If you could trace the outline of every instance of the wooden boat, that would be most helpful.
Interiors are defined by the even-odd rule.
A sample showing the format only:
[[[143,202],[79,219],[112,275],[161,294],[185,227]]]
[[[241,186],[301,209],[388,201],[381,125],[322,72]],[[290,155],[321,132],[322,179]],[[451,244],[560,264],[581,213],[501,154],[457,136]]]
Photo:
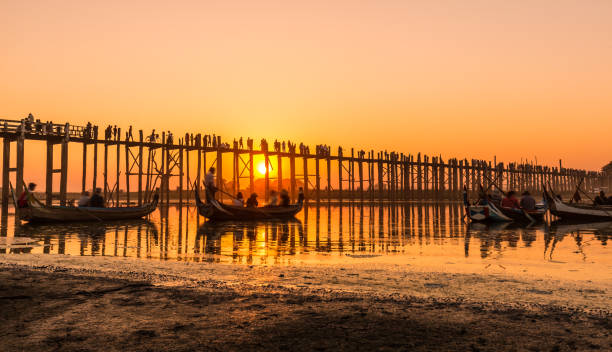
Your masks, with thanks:
[[[549,193],[545,188],[544,194],[549,206],[550,212],[554,215],[564,220],[575,221],[582,221],[586,222],[593,221],[612,221],[612,205],[600,205],[588,204],[572,203],[572,204],[561,201],[553,192]]]
[[[529,223],[542,221],[547,209],[545,205],[541,204],[537,205],[535,210],[528,211],[523,209],[509,208],[502,207],[488,200],[484,200],[481,204],[470,204],[467,198],[467,191],[464,190],[464,204],[466,208],[466,215],[474,222],[514,222]]]
[[[72,222],[95,221],[123,220],[128,219],[137,219],[148,215],[154,211],[157,207],[159,195],[155,193],[153,201],[142,206],[129,207],[114,207],[110,208],[88,207],[54,206],[48,206],[35,199],[29,202],[29,207],[19,209],[19,219],[30,222]],[[13,198],[17,208],[17,202],[13,194]]]
[[[202,202],[197,191],[195,191],[195,199],[199,214],[211,220],[229,221],[242,220],[280,220],[291,219],[302,210],[303,204],[302,202],[286,207],[277,206],[275,207],[265,207],[251,208],[229,205],[220,203],[215,200],[209,203]]]

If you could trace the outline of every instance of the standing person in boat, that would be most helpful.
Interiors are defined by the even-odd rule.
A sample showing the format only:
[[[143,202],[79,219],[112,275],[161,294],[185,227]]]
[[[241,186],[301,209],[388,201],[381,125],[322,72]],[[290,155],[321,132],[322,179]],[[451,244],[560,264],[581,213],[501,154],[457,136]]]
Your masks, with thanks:
[[[299,204],[303,203],[305,199],[305,195],[303,189],[303,187],[299,187],[298,194],[298,204]]]
[[[215,185],[215,173],[216,169],[214,167],[210,167],[204,178],[204,183],[206,195],[206,202],[210,202],[215,199],[215,194],[218,190],[216,186]]]
[[[27,189],[24,190],[20,196],[17,203],[19,208],[26,208],[28,207],[30,202],[33,198],[33,192],[35,189],[37,185],[34,183],[29,183]]]
[[[279,201],[278,197],[278,193],[274,190],[271,190],[273,191],[270,191],[270,200],[268,204],[268,206],[278,206],[278,201]]]
[[[256,193],[252,193],[246,203],[246,207],[249,208],[254,208],[258,206],[258,202],[257,199],[258,195]]]
[[[105,207],[105,201],[101,193],[102,192],[101,188],[96,188],[94,193],[89,200],[89,207],[98,207],[102,208]]]
[[[516,195],[516,191],[509,191],[502,201],[501,206],[505,208],[520,208],[520,205],[518,200],[515,195]]]
[[[81,194],[81,196],[77,204],[79,208],[80,207],[85,207],[89,206],[90,200],[90,195],[88,191],[83,191]]]
[[[284,207],[288,207],[290,204],[290,198],[287,190],[283,189],[282,189],[280,193],[280,206]]]
[[[238,192],[235,199],[233,199],[233,205],[236,206],[243,207],[244,205],[244,201],[243,196],[241,192]]]
[[[525,210],[529,211],[537,209],[536,208],[536,200],[532,197],[528,191],[524,191],[520,200],[520,207]]]

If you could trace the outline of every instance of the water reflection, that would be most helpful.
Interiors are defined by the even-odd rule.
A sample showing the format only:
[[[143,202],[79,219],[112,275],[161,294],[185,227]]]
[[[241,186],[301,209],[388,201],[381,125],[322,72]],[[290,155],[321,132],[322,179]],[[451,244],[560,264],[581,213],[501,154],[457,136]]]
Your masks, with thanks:
[[[0,243],[0,252],[20,253],[25,252],[90,256],[115,256],[172,260],[227,262],[254,264],[286,263],[298,260],[347,260],[354,255],[411,256],[478,258],[487,259],[514,258],[547,262],[584,262],[588,259],[600,262],[612,262],[606,255],[607,242],[612,234],[612,223],[581,224],[553,223],[525,227],[511,223],[489,224],[467,224],[463,222],[463,210],[460,203],[412,203],[403,205],[373,206],[358,205],[310,207],[305,209],[296,220],[288,222],[208,222],[198,215],[194,207],[165,207],[154,213],[149,220],[111,222],[103,224],[96,223],[33,225],[18,225],[4,230],[6,240]],[[9,238],[31,238],[37,245],[15,245]]]

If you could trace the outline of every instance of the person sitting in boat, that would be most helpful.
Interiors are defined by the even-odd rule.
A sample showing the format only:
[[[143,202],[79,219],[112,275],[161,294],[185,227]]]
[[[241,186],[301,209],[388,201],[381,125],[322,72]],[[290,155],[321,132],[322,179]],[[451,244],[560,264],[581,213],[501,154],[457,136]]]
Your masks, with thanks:
[[[235,199],[233,199],[233,205],[236,206],[243,207],[244,205],[244,201],[243,196],[241,192],[238,192]]]
[[[89,200],[89,202],[88,206],[91,207],[98,207],[102,208],[105,207],[105,201],[101,193],[102,192],[101,188],[96,188],[94,193]]]
[[[599,205],[605,205],[607,202],[607,200],[604,190],[600,191],[598,196],[596,196],[594,200],[594,204]]]
[[[284,207],[288,207],[290,204],[290,199],[288,191],[284,189],[282,189],[280,193],[280,206]]]
[[[89,206],[90,199],[90,195],[88,191],[83,191],[81,194],[81,196],[77,204],[79,208],[80,207],[85,207]]]
[[[258,202],[257,199],[258,195],[256,193],[252,193],[248,199],[247,198],[246,207],[249,208],[254,208],[258,206]]]
[[[515,195],[517,193],[513,191],[509,191],[506,196],[507,197],[504,197],[501,203],[501,206],[505,208],[520,208],[520,205],[518,200]]]
[[[28,207],[30,202],[33,198],[33,192],[36,188],[36,184],[34,183],[29,183],[27,189],[24,190],[20,196],[17,203],[19,208],[26,208]]]
[[[214,177],[215,171],[216,171],[214,167],[210,167],[208,171],[205,176],[204,181],[206,196],[206,201],[209,202],[215,199],[215,194],[218,190],[216,186],[215,185],[215,175]]]
[[[520,207],[525,210],[529,211],[537,209],[536,208],[536,200],[532,197],[528,191],[524,191],[520,200]]]
[[[269,206],[273,207],[278,206],[279,201],[278,197],[278,193],[274,190],[271,190],[270,193],[270,198],[269,202],[267,206]]]
[[[298,194],[298,204],[299,204],[303,203],[305,199],[305,195],[302,187],[299,187]]]

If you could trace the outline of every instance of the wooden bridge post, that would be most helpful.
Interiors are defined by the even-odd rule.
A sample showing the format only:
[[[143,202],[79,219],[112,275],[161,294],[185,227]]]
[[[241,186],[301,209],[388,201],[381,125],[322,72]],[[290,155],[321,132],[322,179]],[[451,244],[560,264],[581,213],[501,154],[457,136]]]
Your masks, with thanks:
[[[138,204],[140,207],[143,203],[143,184],[142,180],[143,176],[143,152],[144,154],[143,145],[143,131],[139,129],[139,144],[138,148],[139,152],[138,159]]]
[[[351,201],[353,201],[355,197],[355,183],[354,162],[354,148],[351,148],[351,156],[349,160],[349,181],[350,197]]]
[[[308,193],[308,161],[307,156],[305,153],[303,156],[303,179],[304,187],[303,189],[305,197],[305,201],[307,202],[308,198],[309,200]]]
[[[384,187],[383,168],[383,164],[382,155],[380,151],[378,154],[377,162],[378,170],[378,178],[379,198],[379,202],[383,202],[384,192]]]
[[[92,190],[94,193],[97,186],[98,158],[98,146],[97,139],[94,139],[93,148],[93,161],[92,182]]]
[[[430,185],[431,179],[430,181],[431,176],[429,175],[431,166],[432,166],[429,156],[425,155],[424,158],[424,188],[425,194],[427,198],[432,198],[430,190],[431,190]]]
[[[318,154],[316,155],[315,156],[315,186],[316,190],[315,195],[316,199],[316,203],[319,204],[320,200],[320,167],[319,163],[320,159]]]
[[[2,211],[1,216],[4,220],[8,216],[9,198],[9,185],[10,153],[10,140],[6,136],[3,140],[3,158],[2,181]]]
[[[68,161],[68,142],[65,138],[61,143],[61,150],[60,183],[60,205],[64,206],[66,205],[67,185]]]
[[[283,182],[282,177],[283,179],[282,166],[282,156],[280,152],[278,153],[277,154],[277,191],[280,192],[283,188]]]
[[[327,185],[327,193],[326,198],[327,196],[328,204],[331,200],[332,189],[331,182],[331,158],[329,154],[328,154],[326,158],[326,165]]]
[[[108,143],[106,140],[104,143],[104,151],[103,172],[103,183],[104,181],[103,189],[104,189],[103,193],[105,202],[108,202],[108,149]],[[51,154],[52,156],[52,152],[51,150]]]
[[[18,197],[23,191],[27,186],[24,181],[24,147],[25,141],[23,135],[21,135],[17,138],[16,145],[16,179],[15,196]],[[19,209],[16,209],[17,214],[18,213]]]
[[[269,181],[270,165],[269,156],[267,148],[264,151],[265,174],[265,179],[264,177],[265,185],[264,197],[266,204],[269,200]]]
[[[218,135],[217,150],[217,159],[216,157],[217,163],[217,188],[220,190],[224,190],[223,183],[223,165],[222,156],[223,158],[220,138]],[[219,199],[220,203],[223,199],[223,193],[219,192],[217,192]]]
[[[118,131],[116,143],[116,177],[115,196],[116,202],[115,206],[119,207],[120,201],[120,191],[119,193],[120,187],[120,142],[121,130],[119,127]]]
[[[342,204],[343,196],[343,180],[342,173],[343,175],[342,167],[343,169],[342,157],[343,157],[342,153],[342,149],[339,148],[338,159],[338,200],[340,204]]]
[[[422,200],[423,198],[423,185],[422,174],[421,153],[418,153],[417,158],[417,186],[418,198]]]
[[[83,192],[86,190],[86,186],[87,160],[87,142],[83,142],[82,145],[83,148],[82,153],[82,183],[81,192]]]
[[[439,196],[439,171],[438,158],[436,157],[432,157],[431,160],[431,186],[432,196],[431,198],[437,199]]]
[[[53,165],[53,148],[54,144],[51,140],[47,140],[46,145],[46,186],[45,190],[46,194],[45,205],[52,205],[53,195],[53,172],[54,174]]]
[[[179,197],[179,207],[182,207],[183,202],[184,174],[184,149],[185,141],[183,141],[179,140],[179,146],[178,150],[179,154],[179,185],[178,189]]]
[[[166,136],[165,132],[162,132],[162,135],[160,155],[161,159],[159,172],[161,173],[160,186],[160,204],[164,204],[164,199],[167,193],[166,184],[167,173],[166,168],[166,164],[168,161],[166,157],[167,153]]]
[[[236,195],[239,191],[239,186],[240,170],[239,159],[238,146],[234,144],[233,149],[233,166],[232,164],[233,172],[233,194]]]
[[[360,199],[363,204],[364,198],[364,187],[363,166],[363,155],[360,151],[358,157],[358,171],[359,179]]]
[[[197,191],[200,195],[201,179],[202,163],[203,143],[201,134],[197,134],[197,146],[198,144],[197,153],[197,165],[196,180],[196,184],[195,188]]]
[[[290,154],[290,160],[289,158],[290,164],[290,194],[292,202],[292,203],[295,202],[296,198],[296,186],[295,165],[295,152],[292,147]]]
[[[249,192],[250,194],[254,193],[254,171],[255,173],[254,166],[254,154],[252,149],[250,149],[249,154]]]
[[[374,170],[372,161],[374,152],[372,150],[368,152],[367,160],[365,161],[366,163],[368,174],[368,193],[369,199],[372,203],[374,199]]]
[[[130,173],[131,175],[130,166],[130,147],[128,138],[126,137],[125,144],[124,149],[125,147],[125,166],[126,164],[125,172],[126,202],[126,203],[129,207],[130,203]]]

